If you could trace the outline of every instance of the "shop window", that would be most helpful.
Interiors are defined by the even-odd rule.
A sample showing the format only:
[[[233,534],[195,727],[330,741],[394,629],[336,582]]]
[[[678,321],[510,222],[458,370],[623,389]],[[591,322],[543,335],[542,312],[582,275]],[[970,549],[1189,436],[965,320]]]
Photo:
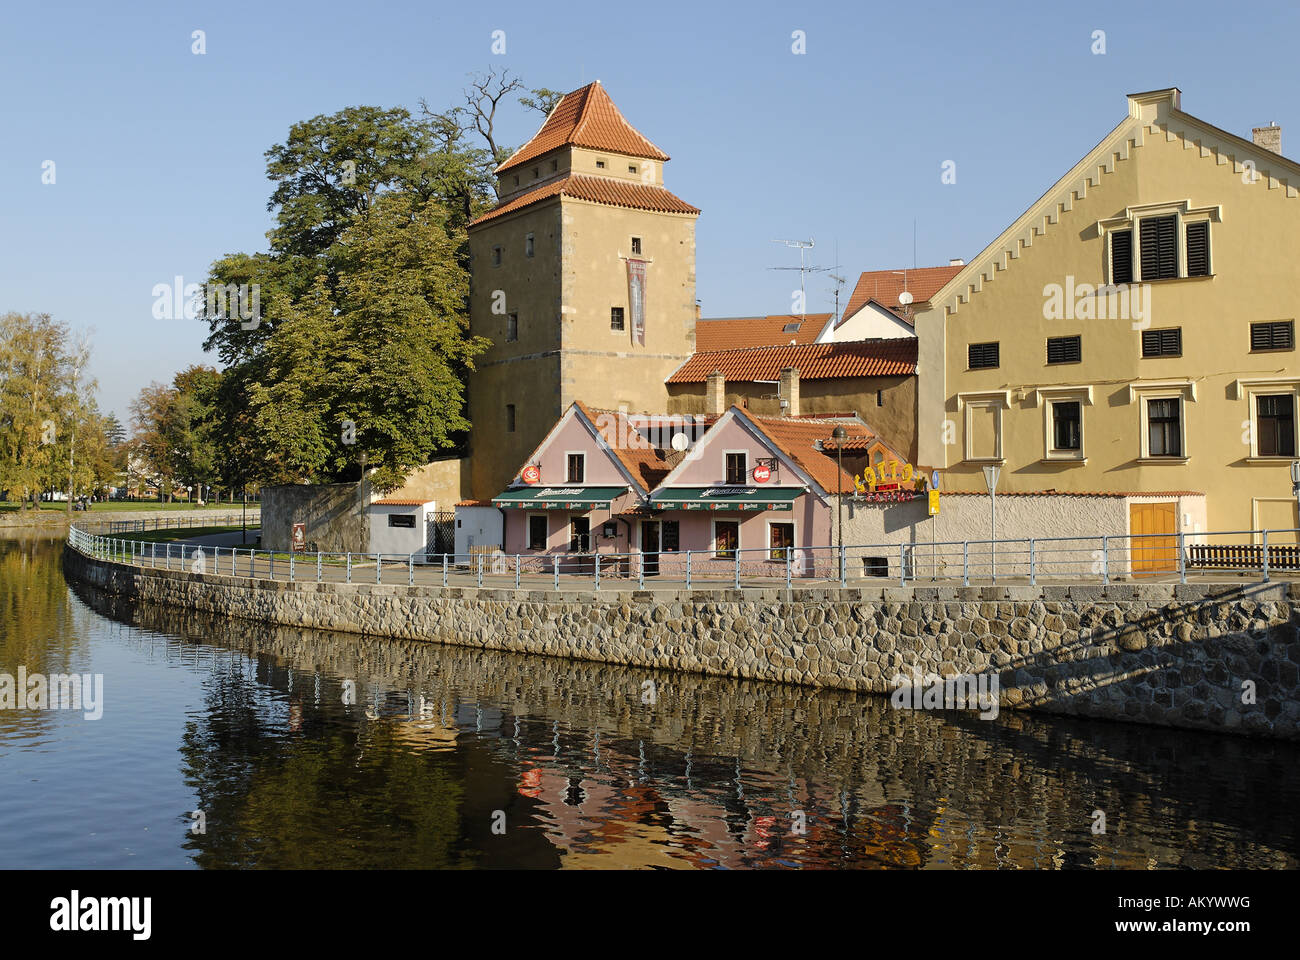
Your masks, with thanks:
[[[543,551],[547,549],[548,531],[548,518],[544,515],[533,515],[528,517],[528,549],[535,551]]]
[[[794,545],[794,523],[770,523],[770,560],[784,560]]]
[[[590,552],[590,520],[586,517],[573,517],[571,521],[570,542],[569,552],[583,553]]]
[[[739,523],[735,521],[726,521],[720,520],[715,522],[714,530],[715,552],[715,557],[719,559],[735,559],[739,541]]]
[[[730,485],[745,485],[747,481],[747,454],[743,452],[737,453],[726,453],[725,458],[726,483]]]

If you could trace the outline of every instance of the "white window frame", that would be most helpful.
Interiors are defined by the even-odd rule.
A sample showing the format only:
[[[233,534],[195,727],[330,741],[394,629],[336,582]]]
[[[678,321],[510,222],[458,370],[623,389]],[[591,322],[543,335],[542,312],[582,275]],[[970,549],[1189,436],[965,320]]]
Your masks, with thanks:
[[[727,468],[727,460],[730,455],[741,455],[745,457],[745,468],[743,472],[744,479],[742,485],[747,486],[751,486],[750,467],[750,451],[747,449],[724,449],[722,452],[722,484],[726,486],[736,486],[726,479],[728,471]]]
[[[1186,463],[1190,458],[1187,443],[1187,421],[1186,400],[1183,392],[1155,391],[1143,393],[1139,398],[1140,408],[1140,460],[1144,463]],[[1181,456],[1152,456],[1149,447],[1149,401],[1176,399],[1179,404],[1179,419]]]
[[[959,411],[964,412],[963,427],[963,460],[968,462],[1001,464],[1005,462],[1003,439],[1003,411],[1010,408],[1010,390],[961,393],[957,397]],[[991,457],[977,457],[973,455],[972,444],[974,413],[975,409],[992,409],[995,417],[995,455]]]
[[[1257,397],[1272,395],[1291,395],[1293,399],[1293,433],[1299,434],[1292,439],[1300,457],[1300,377],[1271,379],[1239,380],[1234,382],[1234,388],[1239,398],[1244,398],[1247,405],[1247,419],[1242,421],[1249,424],[1249,450],[1248,463],[1275,464],[1299,458],[1279,455],[1269,456],[1260,456],[1258,442],[1259,434]]]
[[[565,480],[564,485],[587,485],[586,468],[587,464],[586,460],[587,452],[582,450],[569,451],[565,450]],[[568,480],[569,466],[569,458],[572,456],[578,456],[582,457],[582,479],[577,481]]]
[[[1214,257],[1213,248],[1215,231],[1213,224],[1222,223],[1222,206],[1218,205],[1193,208],[1189,199],[1176,201],[1129,206],[1121,216],[1097,221],[1097,229],[1105,239],[1106,257],[1105,274],[1108,284],[1114,285],[1112,268],[1113,264],[1110,234],[1132,230],[1131,257],[1131,273],[1134,284],[1159,281],[1146,281],[1141,277],[1140,220],[1174,215],[1178,262],[1176,277],[1163,279],[1208,279],[1214,276]],[[1199,277],[1187,277],[1186,226],[1189,222],[1210,222],[1207,243],[1209,274]]]
[[[742,548],[741,535],[742,519],[737,518],[717,517],[710,517],[711,522],[710,531],[711,535],[710,548],[710,559],[724,559],[729,562],[735,558],[719,558],[718,554],[716,528],[718,523],[736,523],[737,534],[736,547],[736,556],[740,557]]]
[[[771,529],[774,524],[789,525],[792,529],[791,560],[793,564],[793,553],[800,548],[798,543],[799,531],[796,519],[793,515],[789,519],[771,518],[766,519],[765,538],[765,549],[767,553],[766,559],[773,562],[781,562],[773,559],[770,554],[774,548],[771,547]]]
[[[1040,388],[1034,391],[1034,404],[1042,407],[1043,414],[1044,450],[1042,461],[1047,462],[1087,463],[1087,429],[1085,408],[1093,405],[1094,389],[1092,385],[1078,385],[1068,387]],[[1080,402],[1080,447],[1078,451],[1057,450],[1053,446],[1054,437],[1053,404],[1060,402]]]

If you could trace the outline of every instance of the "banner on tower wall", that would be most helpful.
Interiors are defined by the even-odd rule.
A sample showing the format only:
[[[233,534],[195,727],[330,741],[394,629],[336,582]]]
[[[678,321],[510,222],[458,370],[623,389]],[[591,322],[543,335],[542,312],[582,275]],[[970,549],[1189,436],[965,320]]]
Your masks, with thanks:
[[[634,341],[638,345],[645,346],[645,309],[646,261],[628,258],[627,263],[631,327]]]

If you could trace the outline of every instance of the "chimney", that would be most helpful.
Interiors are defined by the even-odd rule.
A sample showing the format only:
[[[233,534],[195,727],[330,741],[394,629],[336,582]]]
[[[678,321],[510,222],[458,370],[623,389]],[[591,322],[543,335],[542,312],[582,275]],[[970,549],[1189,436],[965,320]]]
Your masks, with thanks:
[[[1272,121],[1268,127],[1252,128],[1252,137],[1254,144],[1273,153],[1281,155],[1281,127]]]
[[[698,299],[695,303],[695,318],[698,322],[701,318],[701,305]]]
[[[799,386],[799,371],[793,367],[788,367],[780,370],[778,391],[782,405],[781,416],[796,417],[800,415]]]
[[[707,376],[706,397],[706,413],[720,415],[726,411],[726,400],[725,377],[720,370],[715,370]]]
[[[950,258],[949,262],[949,266],[965,266],[965,261],[961,258]]]

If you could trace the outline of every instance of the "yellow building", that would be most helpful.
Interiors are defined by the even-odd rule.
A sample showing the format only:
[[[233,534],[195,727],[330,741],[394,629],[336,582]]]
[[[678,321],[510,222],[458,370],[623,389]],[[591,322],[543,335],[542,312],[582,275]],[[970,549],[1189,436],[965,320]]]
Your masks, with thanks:
[[[1179,90],[1173,88],[1128,96],[1128,116],[1005,231],[942,286],[914,319],[919,342],[918,453],[920,462],[942,468],[944,490],[984,491],[983,466],[1002,465],[998,492],[1126,492],[1132,532],[1235,531],[1298,526],[1289,468],[1296,455],[1296,418],[1300,381],[1293,326],[1300,301],[1300,165],[1281,156],[1279,127],[1256,128],[1253,143],[1181,111]],[[1186,493],[1204,493],[1204,519],[1186,512]],[[1155,511],[1155,500],[1180,505]]]
[[[695,294],[695,222],[699,211],[662,187],[666,154],[632,127],[597,81],[561,98],[537,134],[496,170],[500,203],[470,224],[471,275],[470,332],[490,339],[494,345],[479,359],[468,388],[468,412],[471,422],[469,496],[487,501],[502,490],[572,401],[635,411],[662,411],[666,396],[663,380],[694,352]]]

